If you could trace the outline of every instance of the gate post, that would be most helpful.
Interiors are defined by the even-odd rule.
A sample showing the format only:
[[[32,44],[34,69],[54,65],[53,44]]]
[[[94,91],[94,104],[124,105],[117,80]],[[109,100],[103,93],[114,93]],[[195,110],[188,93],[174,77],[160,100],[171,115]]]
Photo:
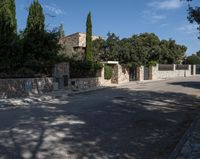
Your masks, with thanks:
[[[139,66],[141,67],[137,67],[137,80],[139,81],[143,81],[144,79],[144,66]]]
[[[149,79],[152,80],[157,80],[158,68],[158,64],[155,65],[157,66],[150,66],[149,70],[150,68],[149,73]]]
[[[196,65],[193,65],[193,76],[196,76]]]

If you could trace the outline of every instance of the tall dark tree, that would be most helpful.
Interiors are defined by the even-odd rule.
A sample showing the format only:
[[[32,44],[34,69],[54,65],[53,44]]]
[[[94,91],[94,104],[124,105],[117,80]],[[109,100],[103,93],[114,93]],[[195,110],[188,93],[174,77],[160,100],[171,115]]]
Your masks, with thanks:
[[[92,46],[92,24],[91,13],[90,11],[87,17],[86,28],[86,49],[85,60],[91,62],[93,61]]]
[[[11,70],[13,66],[11,66],[15,63],[12,61],[15,56],[14,53],[16,49],[15,50],[16,39],[17,25],[15,11],[15,1],[13,0],[1,0],[0,3],[0,55],[1,71],[6,70]]]
[[[29,8],[29,13],[27,22],[26,31],[27,34],[33,34],[42,33],[44,32],[45,22],[45,18],[42,7],[38,1],[39,0],[34,0],[34,1]]]
[[[27,21],[27,25],[24,34],[24,48],[23,63],[31,65],[33,65],[38,61],[40,60],[40,57],[42,53],[44,40],[44,35],[45,29],[44,31],[45,23],[45,18],[44,16],[42,7],[38,1],[39,0],[34,0],[32,4],[30,5],[29,9],[29,13]]]
[[[8,3],[10,3],[9,6],[10,6],[10,10],[12,14],[12,20],[13,30],[16,34],[17,32],[17,24],[16,13],[16,9],[15,0],[8,0]]]
[[[29,13],[27,21],[27,25],[24,34],[24,42],[22,63],[25,65],[22,67],[30,68],[36,72],[37,73],[41,73],[39,72],[46,73],[48,68],[48,66],[52,66],[56,61],[57,56],[59,48],[59,43],[58,45],[59,38],[59,34],[58,30],[54,30],[53,32],[47,32],[45,29],[45,17],[43,11],[43,9],[38,0],[34,0],[34,1],[29,8]]]
[[[59,38],[61,38],[65,37],[64,27],[62,23],[59,28]]]

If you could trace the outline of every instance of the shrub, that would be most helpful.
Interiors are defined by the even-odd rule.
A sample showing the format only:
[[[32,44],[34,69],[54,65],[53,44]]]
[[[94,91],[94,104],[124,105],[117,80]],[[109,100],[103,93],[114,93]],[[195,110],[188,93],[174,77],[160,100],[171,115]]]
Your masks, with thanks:
[[[35,73],[33,70],[26,68],[22,68],[18,70],[17,69],[15,76],[16,77],[23,78],[27,78],[34,77]]]
[[[112,69],[112,67],[108,65],[105,65],[104,68],[104,77],[106,80],[110,80],[111,79],[113,74]]]
[[[155,61],[149,61],[148,64],[148,66],[156,66],[157,64],[157,62]]]

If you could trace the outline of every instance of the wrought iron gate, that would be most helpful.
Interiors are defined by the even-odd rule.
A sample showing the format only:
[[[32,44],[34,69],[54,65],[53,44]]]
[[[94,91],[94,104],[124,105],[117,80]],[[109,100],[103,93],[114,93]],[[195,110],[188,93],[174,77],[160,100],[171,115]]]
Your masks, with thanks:
[[[196,65],[196,74],[198,74],[199,76],[200,72],[200,65]]]
[[[137,79],[137,68],[135,67],[133,67],[129,69],[129,77],[130,81],[136,81]]]
[[[144,80],[149,80],[149,67],[144,67]]]
[[[191,75],[194,75],[194,65],[191,65]]]

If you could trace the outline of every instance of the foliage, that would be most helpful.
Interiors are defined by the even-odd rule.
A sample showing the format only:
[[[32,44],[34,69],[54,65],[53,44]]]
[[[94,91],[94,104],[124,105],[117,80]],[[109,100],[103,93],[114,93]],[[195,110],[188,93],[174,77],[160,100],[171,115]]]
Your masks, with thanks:
[[[59,30],[57,29],[52,30],[54,31],[47,31],[44,29],[45,25],[45,18],[44,16],[42,7],[38,1],[39,0],[34,0],[29,9],[29,13],[27,21],[27,25],[24,33],[23,44],[23,56],[22,60],[23,66],[29,67],[33,69],[33,71],[38,72],[38,71],[42,73],[50,73],[51,67],[49,66],[53,66],[59,59],[58,52],[60,48],[59,41]]]
[[[200,6],[198,6],[192,7],[190,3],[192,0],[185,0],[189,2],[188,9],[188,19],[190,23],[195,23],[199,26],[198,27],[197,29],[199,30],[200,33]],[[199,38],[200,40],[200,37]]]
[[[35,76],[44,74],[48,75],[51,74],[52,67],[56,62],[61,61],[62,56],[57,54],[59,49],[60,49],[60,45],[58,43],[59,38],[59,34],[58,29],[52,30],[54,31],[49,31],[45,30],[45,19],[42,8],[38,1],[39,0],[34,0],[29,9],[29,13],[27,22],[27,26],[24,32],[20,32],[17,36],[17,26],[15,6],[15,0],[1,0],[0,3],[0,64],[0,73],[5,77],[17,77],[21,76],[22,77],[27,76],[29,77],[34,75]],[[8,75],[3,75],[6,73]]]
[[[15,1],[13,0],[6,0],[2,1],[2,0],[0,2],[0,72],[6,71],[9,72],[15,68],[18,60],[17,55],[20,49],[17,35],[16,34],[17,24],[15,16],[16,16],[15,9]]]
[[[104,77],[106,80],[110,80],[111,79],[113,74],[112,67],[108,65],[105,65],[104,68]]]
[[[148,64],[148,66],[156,66],[157,62],[155,61],[149,61]]]
[[[188,57],[187,56],[186,63],[188,64],[195,65],[196,64],[200,64],[200,57],[196,55],[192,55]]]
[[[83,78],[90,77],[96,77],[101,76],[98,74],[100,74],[99,72],[103,66],[103,65],[97,62],[92,62],[84,61],[78,60],[80,61],[74,60],[70,60],[70,77],[73,78],[81,78],[85,77]]]
[[[115,60],[120,61],[120,63],[127,67],[146,65],[149,65],[150,60],[151,61],[159,63],[169,64],[176,63],[180,63],[182,60],[185,54],[187,48],[184,46],[176,44],[176,41],[171,39],[167,40],[160,40],[158,36],[157,36],[153,33],[144,33],[137,35],[133,35],[133,36],[129,38],[125,38],[120,40],[114,33],[110,33],[109,32],[107,40],[102,39],[98,39],[93,42],[93,50],[96,60],[101,61]]]
[[[176,44],[176,41],[171,39],[167,40],[162,40],[160,44],[161,50],[160,58],[159,59],[159,63],[166,64],[180,63],[183,59],[186,51],[188,49],[185,46]]]
[[[91,14],[90,11],[87,17],[86,28],[86,47],[85,60],[91,62],[93,61],[92,48],[92,25]]]
[[[39,0],[34,0],[34,2],[30,5],[29,10],[29,16],[28,14],[27,24],[25,32],[29,35],[31,36],[31,35],[35,36],[36,34],[40,34],[44,32],[45,22],[45,18],[42,7],[38,1]]]
[[[65,35],[63,24],[62,23],[59,27],[59,37],[60,39],[66,36]]]

